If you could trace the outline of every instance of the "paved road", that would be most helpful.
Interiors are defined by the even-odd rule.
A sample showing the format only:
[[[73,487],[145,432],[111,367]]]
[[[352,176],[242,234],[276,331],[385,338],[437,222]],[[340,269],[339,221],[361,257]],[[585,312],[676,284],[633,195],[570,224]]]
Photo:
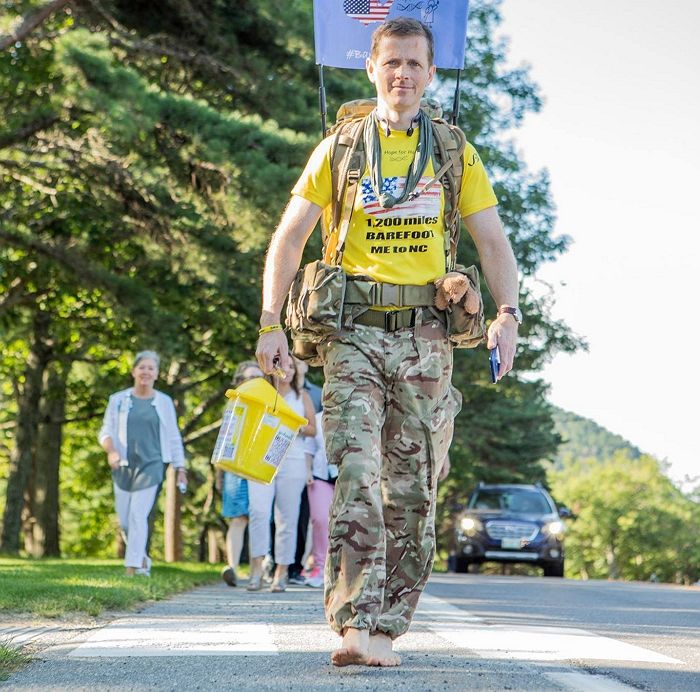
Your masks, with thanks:
[[[433,575],[411,631],[397,644],[404,661],[400,669],[332,668],[328,656],[339,640],[324,626],[320,592],[304,587],[292,587],[286,594],[253,593],[220,585],[204,587],[152,606],[137,614],[118,618],[105,627],[72,633],[42,652],[35,662],[4,684],[14,690],[211,690],[492,690],[690,690],[700,690],[700,589],[655,585],[573,581],[532,577],[463,575]]]

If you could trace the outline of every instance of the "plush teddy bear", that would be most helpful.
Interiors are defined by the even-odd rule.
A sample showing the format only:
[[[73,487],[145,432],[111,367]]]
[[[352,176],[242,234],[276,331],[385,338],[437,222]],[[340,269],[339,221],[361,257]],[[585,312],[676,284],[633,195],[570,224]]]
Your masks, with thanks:
[[[450,304],[462,304],[466,312],[470,314],[476,314],[479,309],[479,297],[476,292],[471,286],[468,278],[464,274],[456,272],[450,272],[439,278],[434,283],[436,287],[435,306],[441,310],[446,310]]]

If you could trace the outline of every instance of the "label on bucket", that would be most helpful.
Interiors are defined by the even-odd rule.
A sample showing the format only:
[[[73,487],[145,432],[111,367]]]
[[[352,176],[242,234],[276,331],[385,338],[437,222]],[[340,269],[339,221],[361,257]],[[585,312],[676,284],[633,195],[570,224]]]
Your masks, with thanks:
[[[216,463],[222,459],[226,459],[230,460],[234,459],[240,435],[240,431],[245,418],[247,408],[244,404],[239,404],[234,407],[227,407],[224,412],[222,422],[215,446],[212,456],[212,463]]]
[[[247,410],[247,406],[243,404],[238,404],[233,409],[231,428],[231,434],[226,438],[222,453],[222,458],[231,459],[235,458],[241,431],[244,423]]]
[[[296,435],[292,430],[284,426],[281,426],[270,443],[266,454],[263,459],[264,462],[277,468],[279,466]]]
[[[228,428],[230,424],[233,413],[231,409],[227,407],[224,411],[221,424],[211,459],[211,463],[216,463],[219,459],[222,446],[226,437]]]

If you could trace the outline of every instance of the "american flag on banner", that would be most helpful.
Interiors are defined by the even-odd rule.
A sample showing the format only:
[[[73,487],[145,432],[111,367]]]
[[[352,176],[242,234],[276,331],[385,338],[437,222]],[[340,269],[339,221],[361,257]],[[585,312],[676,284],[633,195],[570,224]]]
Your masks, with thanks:
[[[386,18],[392,5],[395,0],[344,0],[343,5],[343,10],[348,17],[359,20],[362,24],[367,25],[374,22],[383,22]]]
[[[381,206],[374,192],[369,177],[364,177],[361,182],[362,205],[365,213],[374,216],[383,216],[387,217],[411,215],[419,216],[432,216],[439,217],[442,185],[436,183],[412,200],[407,200],[395,208],[386,209]],[[383,179],[382,192],[386,192],[396,197],[401,195],[405,187],[406,176],[394,176]],[[418,191],[428,182],[432,180],[432,176],[422,176],[416,187]]]
[[[353,69],[365,69],[366,60],[370,55],[372,32],[382,23],[401,16],[417,19],[431,28],[435,41],[435,66],[442,68],[462,68],[464,64],[469,0],[313,0],[316,64]]]

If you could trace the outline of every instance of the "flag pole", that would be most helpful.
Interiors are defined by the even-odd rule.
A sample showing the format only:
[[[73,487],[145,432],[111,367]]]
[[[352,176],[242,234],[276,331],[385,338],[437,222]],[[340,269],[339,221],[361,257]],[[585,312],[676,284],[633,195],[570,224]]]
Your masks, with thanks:
[[[452,119],[451,117],[452,125],[456,126],[458,118],[460,106],[460,88],[461,68],[457,70],[457,74],[455,92],[453,103],[452,114]]]
[[[321,118],[322,132],[323,139],[324,137],[325,139],[327,128],[326,126],[327,122],[326,118],[327,116],[326,95],[323,77],[323,66],[322,63],[319,67],[319,105]]]

